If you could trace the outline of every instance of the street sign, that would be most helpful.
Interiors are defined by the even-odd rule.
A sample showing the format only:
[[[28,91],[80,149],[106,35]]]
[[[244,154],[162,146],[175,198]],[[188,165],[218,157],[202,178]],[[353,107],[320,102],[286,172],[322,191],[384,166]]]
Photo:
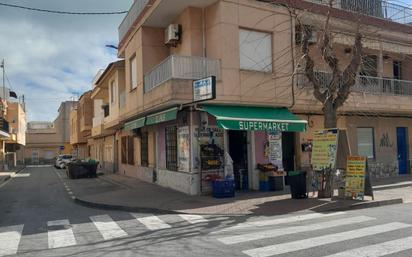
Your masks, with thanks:
[[[365,188],[366,163],[366,157],[358,156],[348,156],[347,163],[346,177],[345,192],[345,196],[357,199],[361,199],[363,200],[365,192],[364,190]]]
[[[193,102],[199,102],[208,100],[212,100],[216,98],[216,78],[215,76],[211,76],[206,78],[198,80],[193,81]]]

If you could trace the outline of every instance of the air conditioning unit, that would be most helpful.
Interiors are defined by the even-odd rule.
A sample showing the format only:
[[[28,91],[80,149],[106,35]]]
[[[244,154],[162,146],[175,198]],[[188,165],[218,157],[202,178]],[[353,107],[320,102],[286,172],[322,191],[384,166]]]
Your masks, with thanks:
[[[165,44],[171,46],[176,46],[179,42],[181,38],[182,30],[182,29],[181,25],[177,24],[171,24],[166,28],[165,33]]]

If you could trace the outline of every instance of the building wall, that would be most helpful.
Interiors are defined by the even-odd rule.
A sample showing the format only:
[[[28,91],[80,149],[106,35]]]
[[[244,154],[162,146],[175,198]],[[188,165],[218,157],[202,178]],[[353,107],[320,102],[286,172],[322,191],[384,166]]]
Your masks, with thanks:
[[[55,158],[60,154],[72,154],[72,147],[70,143],[70,110],[78,103],[74,101],[68,101],[61,104],[58,110],[59,112],[57,117],[54,122],[28,122],[28,129],[26,133],[26,146],[24,152],[26,164],[31,165],[33,152],[39,152],[40,164],[49,163],[55,163],[49,160],[49,157]]]

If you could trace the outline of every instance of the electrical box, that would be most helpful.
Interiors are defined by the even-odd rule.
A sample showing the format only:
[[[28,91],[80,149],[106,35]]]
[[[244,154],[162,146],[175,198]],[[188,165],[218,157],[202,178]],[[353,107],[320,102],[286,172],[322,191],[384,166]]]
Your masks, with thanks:
[[[165,44],[171,46],[176,46],[179,42],[181,38],[182,27],[178,24],[171,24],[166,28],[165,33]]]

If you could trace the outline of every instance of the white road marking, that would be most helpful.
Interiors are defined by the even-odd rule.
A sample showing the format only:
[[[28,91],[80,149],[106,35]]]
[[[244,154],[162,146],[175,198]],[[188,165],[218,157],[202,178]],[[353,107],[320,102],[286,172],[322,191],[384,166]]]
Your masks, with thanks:
[[[30,177],[30,173],[16,173],[18,174],[15,173],[10,175],[12,176],[11,177],[15,178],[24,177]]]
[[[101,215],[97,216],[94,216],[90,217],[90,218],[105,240],[110,240],[110,239],[122,237],[127,236],[127,233],[122,229],[120,227],[117,223],[113,221],[111,217],[107,215]]]
[[[157,230],[171,228],[171,226],[166,223],[156,216],[151,216],[139,218],[133,214],[131,215],[135,216],[138,221],[144,225],[147,229],[152,230]]]
[[[11,226],[0,228],[0,256],[12,255],[17,253],[18,248],[20,241],[24,225],[17,225],[15,226]]]
[[[63,227],[63,228],[55,230],[49,228],[48,233],[48,245],[50,249],[71,246],[76,245],[76,241],[73,232],[72,228],[70,227],[65,228]],[[69,226],[70,224],[71,223],[67,220],[58,220],[54,221],[50,221],[47,223],[48,227],[52,226]]]
[[[298,233],[325,229],[335,227],[365,222],[375,220],[375,218],[364,216],[360,216],[356,217],[353,217],[342,219],[312,224],[308,225],[287,227],[287,229],[283,228],[279,228],[275,229],[260,231],[252,233],[248,233],[240,235],[224,237],[217,239],[221,242],[228,245],[257,240],[262,239],[271,238]]]
[[[377,257],[384,256],[396,253],[403,251],[412,249],[412,237],[406,237],[408,238],[403,238],[378,244],[368,246],[350,250],[342,252],[327,256],[325,257],[350,257],[354,256],[359,257]]]
[[[208,220],[207,220],[200,215],[195,215],[183,214],[178,215],[183,219],[192,224],[194,224],[208,222]]]
[[[266,226],[277,225],[288,223],[298,222],[303,221],[321,218],[331,217],[345,214],[345,212],[334,212],[332,213],[325,214],[321,213],[314,213],[302,215],[280,218],[254,221],[241,223],[232,227],[227,228],[214,232],[210,233],[212,234],[241,229],[245,229],[249,228]]]
[[[347,240],[350,240],[373,235],[411,227],[412,225],[398,222],[394,222],[381,225],[378,225],[365,228],[359,229],[338,233],[325,235],[317,237],[310,238],[302,240],[294,241],[288,243],[278,244],[253,249],[244,251],[242,252],[248,255],[254,257],[265,257],[278,255],[311,248],[339,242]]]

